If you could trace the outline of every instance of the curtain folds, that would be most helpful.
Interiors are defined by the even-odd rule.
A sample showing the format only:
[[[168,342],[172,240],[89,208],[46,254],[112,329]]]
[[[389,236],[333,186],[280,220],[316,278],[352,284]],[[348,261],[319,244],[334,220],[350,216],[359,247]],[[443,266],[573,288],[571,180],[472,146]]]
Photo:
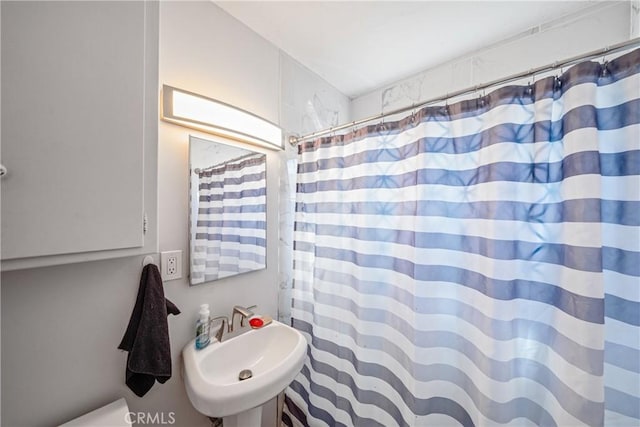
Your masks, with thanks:
[[[191,264],[191,284],[202,283],[266,267],[266,223],[264,218],[266,210],[266,156],[262,154],[252,154],[195,172],[197,176],[197,192],[193,194],[197,199],[197,215],[195,227],[192,231]]]
[[[400,121],[367,127],[347,135],[319,139],[299,146],[294,241],[294,275],[291,313],[293,326],[304,333],[309,343],[307,359],[300,375],[287,390],[284,421],[288,425],[401,426],[482,425],[508,424],[558,426],[589,425],[640,425],[640,49],[602,65],[594,62],[579,63],[558,77],[545,78],[529,86],[507,86],[479,98],[450,105],[425,108]]]

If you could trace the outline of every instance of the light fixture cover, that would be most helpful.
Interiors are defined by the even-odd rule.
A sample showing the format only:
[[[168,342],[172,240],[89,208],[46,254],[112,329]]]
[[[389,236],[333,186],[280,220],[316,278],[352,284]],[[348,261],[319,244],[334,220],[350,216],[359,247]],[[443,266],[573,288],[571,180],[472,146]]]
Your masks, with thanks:
[[[243,141],[273,149],[283,149],[283,136],[282,129],[276,125],[260,117],[222,102],[197,94],[163,84],[162,93],[162,105],[161,118],[165,121],[191,128],[237,140]]]

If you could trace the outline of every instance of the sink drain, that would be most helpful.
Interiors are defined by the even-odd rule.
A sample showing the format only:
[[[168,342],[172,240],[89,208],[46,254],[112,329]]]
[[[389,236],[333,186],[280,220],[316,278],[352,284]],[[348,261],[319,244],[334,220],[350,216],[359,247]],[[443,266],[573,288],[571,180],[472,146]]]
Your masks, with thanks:
[[[252,375],[252,371],[248,369],[241,370],[238,376],[238,379],[241,381],[251,378],[253,374]]]

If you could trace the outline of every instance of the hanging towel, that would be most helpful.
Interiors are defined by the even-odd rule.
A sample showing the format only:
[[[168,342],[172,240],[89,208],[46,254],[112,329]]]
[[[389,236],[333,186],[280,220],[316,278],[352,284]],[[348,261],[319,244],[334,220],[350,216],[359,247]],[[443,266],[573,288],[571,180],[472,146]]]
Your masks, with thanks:
[[[128,352],[126,371],[126,384],[135,394],[141,397],[149,391],[156,380],[160,383],[165,383],[171,376],[171,355],[167,319],[168,314],[178,315],[180,311],[174,304],[165,298],[161,276],[156,265],[148,264],[143,268],[136,302],[127,329],[118,348]]]

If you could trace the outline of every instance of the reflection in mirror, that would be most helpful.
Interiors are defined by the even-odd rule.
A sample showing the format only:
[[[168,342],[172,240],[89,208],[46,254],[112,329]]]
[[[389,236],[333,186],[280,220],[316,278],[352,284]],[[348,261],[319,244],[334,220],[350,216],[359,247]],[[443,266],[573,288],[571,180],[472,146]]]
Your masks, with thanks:
[[[190,136],[190,285],[203,283],[247,272],[266,268],[266,155],[215,141]]]

